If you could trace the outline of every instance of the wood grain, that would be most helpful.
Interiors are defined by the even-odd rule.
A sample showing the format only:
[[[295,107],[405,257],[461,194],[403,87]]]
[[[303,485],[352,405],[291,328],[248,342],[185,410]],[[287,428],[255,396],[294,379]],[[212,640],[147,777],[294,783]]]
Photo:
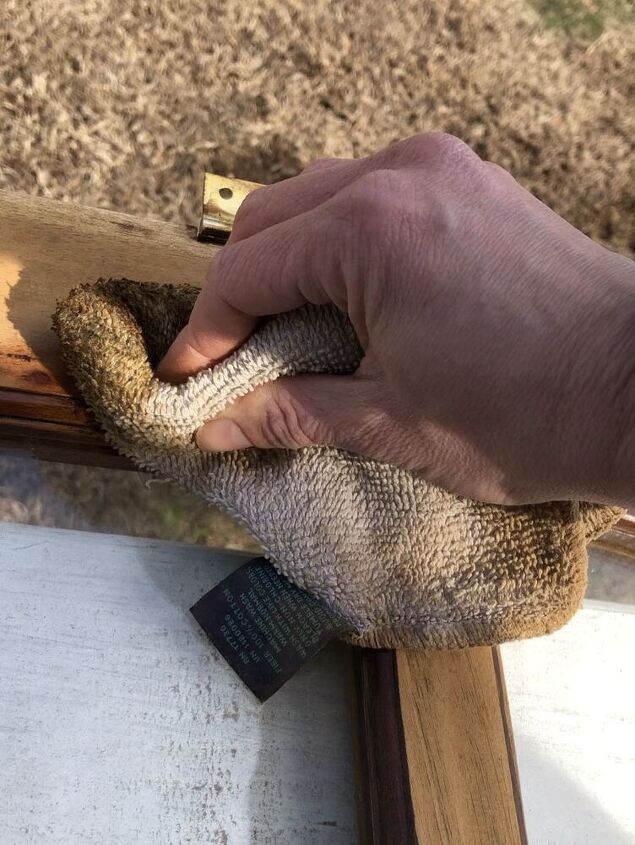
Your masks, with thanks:
[[[449,652],[398,651],[397,662],[406,750],[411,777],[411,792],[419,841],[428,845],[473,845],[478,842],[493,845],[519,845],[525,841],[519,790],[506,700],[494,660],[495,650],[489,647]]]
[[[360,747],[358,769],[360,798],[364,809],[359,820],[361,840],[366,845],[478,845],[527,845],[517,766],[501,662],[497,648],[478,648],[451,652],[400,650],[394,652],[360,649],[356,656],[359,697],[357,720]]]
[[[202,283],[210,258],[217,248],[194,240],[195,230],[153,220],[144,220],[115,212],[88,208],[0,191],[0,415],[7,421],[21,420],[26,444],[38,443],[43,433],[40,424],[56,424],[56,438],[62,458],[64,433],[69,441],[66,456],[87,455],[90,450],[86,445],[77,452],[72,448],[79,429],[96,431],[62,366],[57,341],[51,329],[51,316],[57,302],[74,286],[103,277],[128,277],[141,281]],[[100,434],[93,440],[102,456],[110,451]],[[5,441],[6,429],[0,429],[0,443]],[[55,456],[53,441],[49,441],[50,455]],[[19,437],[13,437],[12,444],[20,445]]]
[[[411,792],[410,774],[406,754],[397,667],[396,651],[355,648],[354,653],[354,669],[357,693],[355,714],[356,738],[355,752],[358,800],[358,826],[361,845],[418,845]]]

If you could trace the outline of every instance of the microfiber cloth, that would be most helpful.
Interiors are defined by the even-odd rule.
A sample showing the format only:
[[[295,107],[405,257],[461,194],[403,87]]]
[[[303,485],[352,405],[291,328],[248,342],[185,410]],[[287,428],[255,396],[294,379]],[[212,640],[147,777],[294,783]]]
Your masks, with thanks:
[[[160,382],[152,372],[187,319],[198,291],[188,286],[143,284],[121,278],[75,288],[59,306],[53,320],[68,368],[111,443],[139,466],[175,481],[236,518],[258,539],[272,563],[292,582],[322,600],[349,624],[348,642],[371,647],[461,648],[544,634],[564,624],[578,608],[586,588],[587,544],[621,517],[622,509],[576,502],[557,502],[519,507],[507,507],[468,501],[430,484],[420,475],[334,448],[313,447],[296,450],[247,450],[214,454],[201,452],[193,439],[197,428],[238,397],[279,376],[301,373],[352,373],[364,355],[348,318],[332,306],[308,306],[268,319],[231,357],[176,386]]]

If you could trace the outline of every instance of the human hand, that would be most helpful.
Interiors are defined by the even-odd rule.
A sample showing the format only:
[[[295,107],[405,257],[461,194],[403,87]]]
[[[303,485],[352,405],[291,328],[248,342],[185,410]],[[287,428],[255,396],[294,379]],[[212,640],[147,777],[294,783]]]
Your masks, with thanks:
[[[228,244],[215,256],[189,322],[156,370],[160,378],[177,382],[225,357],[249,335],[260,317],[312,303],[333,303],[348,314],[366,354],[358,371],[350,376],[295,376],[264,385],[226,409],[197,433],[202,449],[295,448],[318,444],[337,446],[423,473],[429,481],[470,498],[509,504],[567,498],[625,502],[633,498],[631,424],[634,399],[630,376],[635,358],[635,279],[632,263],[592,242],[520,187],[506,171],[481,160],[457,138],[438,134],[413,137],[362,160],[319,160],[295,178],[254,191],[241,206]]]

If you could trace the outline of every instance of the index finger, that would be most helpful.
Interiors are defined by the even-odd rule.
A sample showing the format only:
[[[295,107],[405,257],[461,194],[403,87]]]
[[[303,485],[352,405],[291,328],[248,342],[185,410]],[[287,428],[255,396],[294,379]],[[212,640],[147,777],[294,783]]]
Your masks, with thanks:
[[[254,329],[257,320],[241,306],[233,306],[214,290],[224,279],[225,270],[219,270],[219,254],[211,260],[206,281],[188,324],[179,334],[155,371],[160,379],[177,383],[224,358],[240,344]],[[232,233],[223,253],[244,241],[287,220],[303,215],[327,201],[353,181],[361,170],[368,166],[368,159],[323,159],[312,163],[298,176],[257,189],[248,196],[238,210]],[[251,279],[244,287],[249,299],[256,297],[261,283],[259,277],[263,261],[255,250],[249,250],[252,266],[243,270]],[[271,314],[285,310],[280,302],[268,297],[266,308],[258,308],[258,315]],[[263,257],[270,253],[271,243],[267,240],[262,243]],[[227,271],[233,280],[236,268],[230,261]],[[204,307],[199,300],[204,300]]]
[[[157,378],[175,384],[185,381],[191,376],[221,360],[234,350],[254,329],[256,321],[253,317],[236,312],[224,303],[219,303],[215,311],[216,318],[213,324],[197,331],[191,319],[177,336],[155,370]]]
[[[226,357],[250,335],[260,317],[294,309],[308,302],[320,304],[336,300],[321,287],[328,261],[329,236],[325,231],[329,214],[318,208],[279,223],[235,243],[228,243],[211,261],[206,281],[196,301],[188,323],[177,337],[156,370],[157,377],[172,382],[179,382]]]

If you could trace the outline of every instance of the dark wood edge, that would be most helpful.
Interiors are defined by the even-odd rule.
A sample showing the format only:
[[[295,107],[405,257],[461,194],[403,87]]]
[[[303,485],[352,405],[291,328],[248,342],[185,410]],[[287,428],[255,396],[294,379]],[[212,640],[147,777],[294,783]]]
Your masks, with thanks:
[[[37,459],[107,468],[134,470],[136,468],[131,461],[115,452],[109,445],[100,431],[83,426],[45,421],[6,417],[0,416],[0,448],[26,452]]]
[[[39,422],[54,422],[72,424],[90,429],[98,430],[96,425],[82,400],[69,395],[38,393],[16,389],[0,388],[0,417],[33,420]]]
[[[635,515],[627,514],[621,518],[617,524],[616,529],[625,533],[635,536]]]
[[[360,845],[418,845],[412,801],[400,700],[396,654],[393,650],[353,648],[353,657],[356,693],[356,745],[357,799],[359,838]]]
[[[81,400],[75,397],[32,393],[15,389],[0,389],[0,448],[25,451],[37,459],[107,468],[136,469],[131,461],[119,455],[107,442],[102,432]]]
[[[501,654],[499,646],[493,646],[491,651],[499,703],[499,707],[502,721],[509,768],[519,833],[522,845],[528,845],[528,841],[525,822],[519,773],[513,737],[513,730],[508,700]]]

